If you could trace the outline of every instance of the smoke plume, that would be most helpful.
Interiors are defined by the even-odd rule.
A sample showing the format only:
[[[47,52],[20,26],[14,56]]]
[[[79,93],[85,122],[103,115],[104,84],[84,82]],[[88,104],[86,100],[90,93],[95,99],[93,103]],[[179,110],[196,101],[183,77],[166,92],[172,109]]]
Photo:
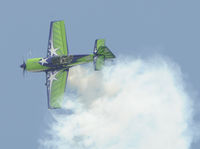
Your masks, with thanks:
[[[132,60],[124,59],[118,60],[115,64],[106,66],[102,71],[94,71],[92,66],[78,66],[70,69],[68,79],[66,99],[64,107],[72,112],[69,114],[60,114],[51,110],[54,120],[50,125],[47,136],[41,140],[41,148],[54,149],[148,149],[189,149],[192,139],[192,132],[189,127],[189,122],[192,116],[191,104],[191,100],[184,87],[184,83],[179,66],[165,59],[155,57],[147,60],[137,59]]]

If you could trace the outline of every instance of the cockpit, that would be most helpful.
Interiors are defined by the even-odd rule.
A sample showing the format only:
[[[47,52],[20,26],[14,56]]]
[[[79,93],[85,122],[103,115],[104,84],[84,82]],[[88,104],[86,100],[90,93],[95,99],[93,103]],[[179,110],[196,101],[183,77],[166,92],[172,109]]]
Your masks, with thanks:
[[[58,56],[52,57],[52,64],[55,65],[63,65],[71,63],[71,62],[73,58],[73,56],[69,55],[71,56]]]

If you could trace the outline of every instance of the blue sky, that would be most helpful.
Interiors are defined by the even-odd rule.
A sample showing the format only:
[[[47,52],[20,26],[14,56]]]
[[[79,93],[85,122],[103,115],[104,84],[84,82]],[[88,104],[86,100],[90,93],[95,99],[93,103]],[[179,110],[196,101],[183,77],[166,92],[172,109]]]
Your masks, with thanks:
[[[48,126],[47,119],[49,119],[49,114],[47,108],[45,80],[45,73],[27,73],[24,80],[21,69],[18,67],[22,62],[23,58],[38,57],[46,57],[50,21],[55,20],[64,20],[66,25],[68,44],[70,54],[77,54],[92,53],[94,42],[96,38],[105,38],[108,46],[117,56],[122,55],[128,55],[134,57],[140,57],[144,58],[149,57],[155,54],[159,54],[168,57],[178,64],[179,64],[182,70],[186,84],[186,88],[191,92],[195,99],[199,98],[198,92],[200,89],[200,71],[198,67],[200,63],[199,55],[200,43],[200,23],[199,18],[200,10],[199,8],[200,2],[196,0],[189,1],[185,0],[170,0],[166,1],[162,0],[117,0],[103,0],[99,1],[95,0],[78,0],[74,1],[66,0],[48,0],[41,1],[37,0],[31,1],[20,0],[16,1],[12,0],[2,0],[0,3],[0,19],[1,17],[0,30],[1,51],[0,60],[1,67],[0,88],[1,92],[0,125],[0,144],[1,148],[38,148],[38,139],[44,134],[45,130]],[[200,106],[200,102],[195,101],[197,113],[195,117],[195,124],[200,124],[199,114],[197,110]],[[192,144],[192,149],[197,149],[200,145],[199,141]],[[28,54],[31,49],[32,55]]]

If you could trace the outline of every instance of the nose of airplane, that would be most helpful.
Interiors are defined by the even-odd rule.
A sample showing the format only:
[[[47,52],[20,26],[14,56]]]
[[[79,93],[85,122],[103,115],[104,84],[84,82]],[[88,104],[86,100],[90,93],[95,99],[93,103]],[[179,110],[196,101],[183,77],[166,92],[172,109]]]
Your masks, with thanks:
[[[23,62],[24,63],[19,66],[23,69],[23,76],[25,76],[26,65],[24,60]]]
[[[24,61],[23,64],[20,65],[21,68],[25,69],[26,67],[26,65]]]

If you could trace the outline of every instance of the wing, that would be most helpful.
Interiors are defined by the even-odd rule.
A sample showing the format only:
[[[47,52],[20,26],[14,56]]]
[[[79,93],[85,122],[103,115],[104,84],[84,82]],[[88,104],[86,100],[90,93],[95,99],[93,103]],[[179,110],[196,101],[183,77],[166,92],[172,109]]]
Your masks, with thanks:
[[[51,109],[57,108],[61,108],[63,102],[64,94],[66,86],[67,79],[69,70],[61,70],[59,71],[50,71],[46,73],[46,80],[47,90],[48,104],[48,108]]]
[[[50,28],[49,39],[48,46],[47,57],[59,55],[59,56],[64,55],[68,55],[68,50],[66,37],[65,26],[64,21],[54,21],[50,23]]]

